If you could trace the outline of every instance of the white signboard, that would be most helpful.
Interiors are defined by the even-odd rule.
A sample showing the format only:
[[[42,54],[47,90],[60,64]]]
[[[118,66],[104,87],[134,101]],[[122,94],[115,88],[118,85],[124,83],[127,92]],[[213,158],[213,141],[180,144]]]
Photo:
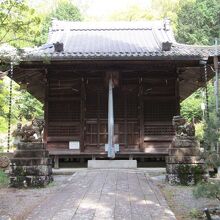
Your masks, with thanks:
[[[80,142],[78,141],[70,141],[69,144],[69,149],[73,149],[78,150],[80,149]]]

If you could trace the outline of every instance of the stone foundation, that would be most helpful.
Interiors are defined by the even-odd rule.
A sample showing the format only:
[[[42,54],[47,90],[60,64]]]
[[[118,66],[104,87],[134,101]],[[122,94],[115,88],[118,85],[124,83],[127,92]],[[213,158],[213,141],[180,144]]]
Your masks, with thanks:
[[[204,162],[201,158],[201,150],[198,142],[195,137],[191,136],[180,136],[176,135],[173,140],[171,146],[168,151],[169,156],[166,157],[166,161],[167,181],[171,184],[177,184],[190,185],[195,184],[205,178],[206,178],[206,175]]]
[[[42,187],[48,184],[53,181],[52,172],[52,161],[49,157],[49,154],[45,147],[43,143],[37,143],[33,142],[31,143],[27,142],[22,142],[17,145],[17,149],[15,152],[14,157],[11,161],[10,180],[10,186],[15,187]]]

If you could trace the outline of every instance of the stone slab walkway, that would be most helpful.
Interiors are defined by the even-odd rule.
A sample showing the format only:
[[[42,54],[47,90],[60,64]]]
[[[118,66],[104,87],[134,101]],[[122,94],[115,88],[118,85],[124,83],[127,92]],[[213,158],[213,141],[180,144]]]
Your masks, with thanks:
[[[123,220],[175,220],[176,218],[168,206],[163,196],[159,190],[145,173],[138,170],[88,170],[78,171],[70,177],[66,183],[62,185],[58,191],[49,197],[39,206],[35,209],[27,219],[34,220],[62,220]]]

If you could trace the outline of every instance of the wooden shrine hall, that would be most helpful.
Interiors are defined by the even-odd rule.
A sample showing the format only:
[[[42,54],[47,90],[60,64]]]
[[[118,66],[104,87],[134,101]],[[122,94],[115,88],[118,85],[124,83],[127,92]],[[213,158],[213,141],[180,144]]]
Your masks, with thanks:
[[[48,42],[40,47],[27,50],[23,53],[22,62],[15,69],[14,80],[20,84],[26,84],[29,92],[44,104],[45,116],[45,124],[44,139],[51,156],[62,157],[72,156],[83,157],[106,157],[110,154],[109,149],[115,151],[108,157],[162,157],[166,155],[174,133],[172,125],[172,116],[180,114],[180,102],[188,97],[198,88],[203,86],[214,75],[209,66],[213,64],[214,48],[180,44],[176,42],[175,38],[168,21],[128,22],[93,23],[81,22],[70,22],[54,20],[49,35]]]

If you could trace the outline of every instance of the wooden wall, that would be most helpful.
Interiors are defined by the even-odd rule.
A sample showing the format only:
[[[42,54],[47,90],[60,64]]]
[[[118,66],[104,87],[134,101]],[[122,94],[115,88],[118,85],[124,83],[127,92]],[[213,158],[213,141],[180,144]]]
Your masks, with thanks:
[[[172,117],[179,112],[179,92],[177,77],[175,71],[165,75],[160,73],[156,74],[151,74],[135,71],[137,72],[119,72],[119,85],[114,90],[114,106],[115,128],[115,141],[120,144],[120,152],[166,153],[173,134],[172,121]],[[80,149],[81,152],[104,152],[104,143],[107,143],[108,86],[106,80],[104,71],[91,73],[85,72],[71,73],[71,71],[48,71],[48,91],[47,98],[48,102],[47,121],[47,141],[50,148],[68,149],[68,141],[76,140],[81,142]]]

